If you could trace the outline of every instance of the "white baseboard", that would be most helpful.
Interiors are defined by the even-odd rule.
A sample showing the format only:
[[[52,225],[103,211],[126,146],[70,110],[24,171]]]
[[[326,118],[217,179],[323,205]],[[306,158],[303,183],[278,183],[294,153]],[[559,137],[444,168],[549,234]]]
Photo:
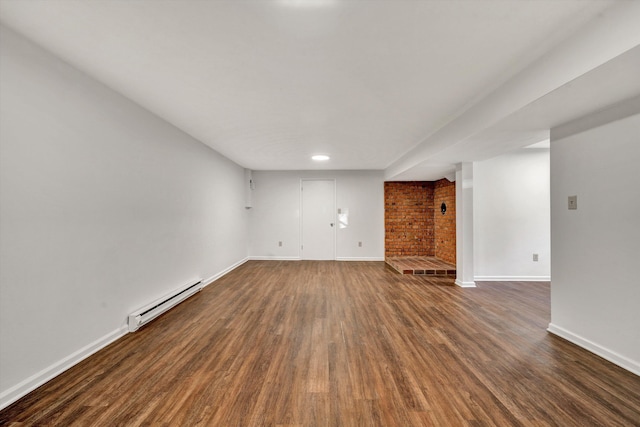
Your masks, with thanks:
[[[589,340],[583,337],[573,333],[557,325],[549,323],[547,331],[579,346],[625,369],[635,374],[640,376],[640,362],[634,361]]]
[[[464,282],[457,279],[456,278],[455,283],[456,285],[460,287],[467,288],[475,288],[476,286],[475,282],[474,281],[470,282]]]
[[[121,327],[111,332],[55,363],[1,393],[0,394],[0,410],[8,406],[45,383],[62,373],[103,348],[127,334],[129,329],[124,325]]]
[[[550,276],[475,276],[474,279],[476,281],[536,281],[536,282],[540,281],[542,282],[547,281],[547,282],[551,280]]]
[[[245,257],[245,258],[237,262],[229,267],[218,273],[204,280],[203,279],[203,284],[205,287],[227,274],[238,267],[245,263],[251,259],[249,257]]]
[[[284,261],[298,261],[302,259],[298,256],[250,256],[249,259],[252,260],[265,260]]]
[[[6,390],[0,393],[0,411],[53,378],[67,370],[93,354],[127,334],[129,331],[127,325],[123,325],[122,327],[100,338],[77,351]],[[202,282],[206,286],[248,261],[247,257]]]
[[[248,260],[258,260],[289,261],[299,261],[302,259],[298,256],[292,256],[288,257],[278,256],[251,256]],[[385,261],[384,257],[337,257],[335,261]]]

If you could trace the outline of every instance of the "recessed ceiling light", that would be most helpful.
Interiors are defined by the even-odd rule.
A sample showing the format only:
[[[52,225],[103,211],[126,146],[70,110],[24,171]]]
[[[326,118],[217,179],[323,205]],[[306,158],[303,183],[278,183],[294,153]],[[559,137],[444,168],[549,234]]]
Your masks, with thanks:
[[[313,155],[312,158],[315,161],[326,161],[330,159],[331,158],[327,155],[319,154],[317,155]]]
[[[336,0],[279,0],[280,4],[290,7],[303,8],[312,8],[332,6],[336,3]]]

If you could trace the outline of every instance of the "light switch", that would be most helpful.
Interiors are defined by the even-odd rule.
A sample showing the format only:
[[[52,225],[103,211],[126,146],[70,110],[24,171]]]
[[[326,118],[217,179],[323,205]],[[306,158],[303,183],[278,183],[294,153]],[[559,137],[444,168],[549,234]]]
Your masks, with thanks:
[[[575,195],[573,196],[569,196],[568,199],[568,209],[571,210],[577,210],[577,196]]]

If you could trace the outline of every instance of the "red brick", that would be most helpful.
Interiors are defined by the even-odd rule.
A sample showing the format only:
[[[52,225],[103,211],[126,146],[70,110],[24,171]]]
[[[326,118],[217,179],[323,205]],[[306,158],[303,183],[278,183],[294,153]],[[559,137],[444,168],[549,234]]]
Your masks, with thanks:
[[[455,235],[455,184],[444,179],[434,182],[421,181],[407,182],[385,182],[385,257],[402,256],[434,256],[455,264],[456,260]],[[446,215],[441,215],[440,206],[444,200],[447,206]]]

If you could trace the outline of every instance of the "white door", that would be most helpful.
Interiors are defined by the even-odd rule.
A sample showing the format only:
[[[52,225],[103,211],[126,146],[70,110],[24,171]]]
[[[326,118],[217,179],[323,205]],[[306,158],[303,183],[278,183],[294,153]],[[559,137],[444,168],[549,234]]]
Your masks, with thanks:
[[[301,258],[305,260],[335,260],[335,254],[335,184],[335,180],[302,180],[301,185],[302,212],[301,219],[301,233],[302,237]]]

